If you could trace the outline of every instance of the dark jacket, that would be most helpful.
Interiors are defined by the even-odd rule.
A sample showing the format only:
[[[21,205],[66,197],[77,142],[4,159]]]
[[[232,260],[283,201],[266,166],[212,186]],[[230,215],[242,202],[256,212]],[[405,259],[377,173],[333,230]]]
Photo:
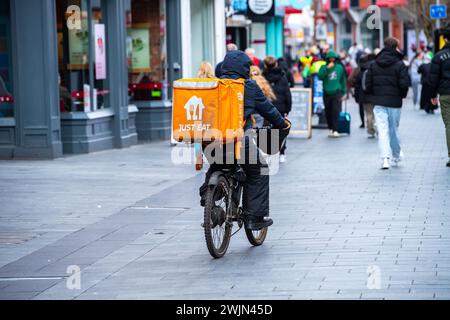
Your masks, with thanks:
[[[375,62],[370,65],[366,77],[366,85],[367,101],[375,105],[396,108],[401,108],[402,104],[402,101],[407,95],[408,90],[411,83],[407,68],[403,61],[403,56],[399,51],[384,48],[375,58]]]
[[[228,79],[245,79],[244,104],[244,118],[246,121],[245,130],[251,128],[252,122],[250,117],[255,111],[257,112],[277,128],[285,128],[286,126],[284,119],[275,107],[266,97],[255,81],[249,79],[250,75],[250,71],[251,61],[245,53],[238,50],[230,52],[226,55],[221,68],[222,73],[221,78]]]
[[[295,85],[295,81],[292,72],[291,72],[287,62],[286,62],[284,58],[278,58],[277,61],[279,66],[285,73],[290,86],[292,89]]]
[[[363,74],[368,70],[370,66],[374,61],[375,55],[369,54],[371,55],[366,55],[361,57],[360,56],[359,65],[355,72],[356,74],[353,81],[352,82],[354,88],[354,92],[355,100],[356,102],[361,104],[370,103],[367,98],[367,96],[362,87]]]
[[[277,109],[282,115],[287,114],[291,111],[292,107],[292,100],[289,83],[285,73],[281,68],[277,67],[272,69],[264,69],[263,75],[267,80],[270,84],[275,94],[277,99],[273,103]]]
[[[421,74],[421,84],[424,85],[428,85],[429,83],[429,78],[431,67],[431,63],[424,63],[420,65],[418,69],[418,73]]]
[[[436,97],[438,92],[441,95],[450,95],[450,44],[446,44],[434,57],[432,60],[429,78],[429,82],[431,90],[431,95],[434,99]]]
[[[215,68],[215,75],[218,79],[219,78],[222,76],[222,72],[221,68],[222,68],[223,61],[222,61],[218,63]]]

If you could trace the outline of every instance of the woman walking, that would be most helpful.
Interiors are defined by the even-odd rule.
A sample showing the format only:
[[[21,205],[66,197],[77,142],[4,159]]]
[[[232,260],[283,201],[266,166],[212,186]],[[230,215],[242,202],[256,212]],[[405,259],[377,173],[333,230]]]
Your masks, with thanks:
[[[271,56],[265,57],[264,64],[265,68],[263,74],[263,75],[267,80],[270,84],[276,97],[276,100],[272,102],[278,110],[282,116],[287,117],[292,107],[292,98],[289,83],[286,74],[283,69],[279,67],[276,59]],[[286,148],[286,144],[285,143],[280,152],[280,162],[285,162],[286,160],[285,152]]]

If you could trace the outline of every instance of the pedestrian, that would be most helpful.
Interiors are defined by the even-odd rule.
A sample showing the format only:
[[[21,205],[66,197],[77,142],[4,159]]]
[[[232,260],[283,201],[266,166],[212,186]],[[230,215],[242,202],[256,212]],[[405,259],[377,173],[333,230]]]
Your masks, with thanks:
[[[200,65],[197,75],[197,78],[215,78],[213,71],[212,65],[209,62],[203,61]]]
[[[431,67],[431,56],[427,53],[425,57],[423,62],[418,69],[418,73],[421,75],[421,86],[420,109],[422,109],[428,114],[434,114],[434,110],[438,107],[435,105],[433,105],[431,101],[432,97],[431,92],[431,88],[428,81],[429,76]]]
[[[282,57],[278,59],[277,60],[279,66],[285,73],[289,83],[289,85],[292,89],[295,85],[295,83],[293,75],[291,71],[285,58],[283,57]]]
[[[257,66],[261,68],[262,66],[262,62],[256,55],[256,53],[254,49],[252,48],[247,48],[245,51],[245,53],[250,59],[253,65]]]
[[[223,63],[223,61],[217,64],[215,70],[215,76],[218,78],[220,78],[222,74],[221,68]],[[238,49],[237,45],[233,43],[228,43],[226,47],[226,51],[229,52],[233,51],[238,50]]]
[[[375,55],[371,53],[372,54],[364,54],[360,57],[359,62],[359,71],[354,80],[355,86],[355,100],[357,97],[359,105],[363,108],[366,120],[367,126],[367,130],[368,138],[371,139],[375,138],[376,131],[375,129],[374,105],[368,101],[367,96],[363,89],[363,79],[364,75],[368,69],[375,59]]]
[[[338,55],[331,49],[326,56],[326,64],[319,69],[318,76],[323,82],[325,113],[327,120],[329,131],[329,137],[339,137],[338,128],[342,102],[345,98],[347,90],[346,76],[344,68],[338,60]]]
[[[256,81],[257,84],[260,88],[268,100],[273,103],[276,99],[276,97],[273,91],[271,86],[266,79],[262,74],[261,69],[257,66],[253,66],[253,64],[250,68],[250,77],[251,79]],[[256,127],[258,128],[262,128],[264,124],[264,119],[259,113],[255,111],[253,115],[256,122]]]
[[[277,62],[275,58],[271,56],[267,56],[264,61],[264,70],[263,75],[267,80],[270,84],[276,97],[276,99],[273,103],[282,116],[287,117],[291,110],[292,106],[292,98],[289,83],[285,73],[283,69],[279,67]],[[286,160],[285,149],[286,151],[286,142],[280,152],[280,162],[285,162]]]
[[[409,76],[407,67],[403,61],[403,55],[399,49],[399,41],[395,38],[389,37],[384,40],[384,48],[376,57],[374,62],[370,64],[365,79],[365,86],[367,95],[367,101],[374,104],[374,113],[378,131],[379,145],[382,161],[381,168],[386,170],[392,165],[397,166],[403,157],[398,134],[398,130],[401,114],[402,100],[406,97],[411,82]]]
[[[421,91],[421,86],[422,82],[421,79],[421,75],[419,72],[419,68],[422,64],[424,60],[423,54],[419,47],[418,48],[414,57],[411,61],[410,64],[410,70],[412,86],[413,94],[413,99],[414,109],[419,102],[419,98]]]
[[[446,131],[447,146],[448,152],[448,158],[447,167],[450,167],[450,21],[443,30],[443,36],[445,44],[444,46],[436,55],[432,60],[429,79],[429,82],[431,90],[432,103],[437,106],[438,100],[437,96],[439,93],[439,100],[441,107],[441,112]]]

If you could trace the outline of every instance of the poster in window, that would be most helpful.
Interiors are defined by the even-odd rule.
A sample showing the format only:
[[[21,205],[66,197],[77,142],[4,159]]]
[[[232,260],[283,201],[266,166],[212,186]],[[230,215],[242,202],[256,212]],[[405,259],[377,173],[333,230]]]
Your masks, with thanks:
[[[131,41],[132,50],[131,53],[131,72],[150,72],[150,52],[149,33],[149,29],[138,28],[134,28],[128,30]]]
[[[102,80],[106,79],[106,60],[105,37],[105,24],[95,24],[95,60],[96,80]]]
[[[81,19],[81,30],[68,30],[69,38],[69,61],[71,69],[81,69],[83,65],[87,63],[88,49],[89,44],[88,25],[88,21],[85,19]]]

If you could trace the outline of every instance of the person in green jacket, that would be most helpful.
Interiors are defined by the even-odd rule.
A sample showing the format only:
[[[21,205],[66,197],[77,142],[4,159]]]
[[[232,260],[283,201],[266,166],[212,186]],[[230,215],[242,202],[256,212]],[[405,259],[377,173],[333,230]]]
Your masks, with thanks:
[[[318,75],[319,79],[323,81],[324,98],[325,112],[329,130],[330,130],[329,137],[339,137],[338,128],[342,102],[345,98],[347,89],[346,76],[344,68],[338,60],[339,58],[336,52],[330,50],[326,56],[326,64],[319,69]]]

